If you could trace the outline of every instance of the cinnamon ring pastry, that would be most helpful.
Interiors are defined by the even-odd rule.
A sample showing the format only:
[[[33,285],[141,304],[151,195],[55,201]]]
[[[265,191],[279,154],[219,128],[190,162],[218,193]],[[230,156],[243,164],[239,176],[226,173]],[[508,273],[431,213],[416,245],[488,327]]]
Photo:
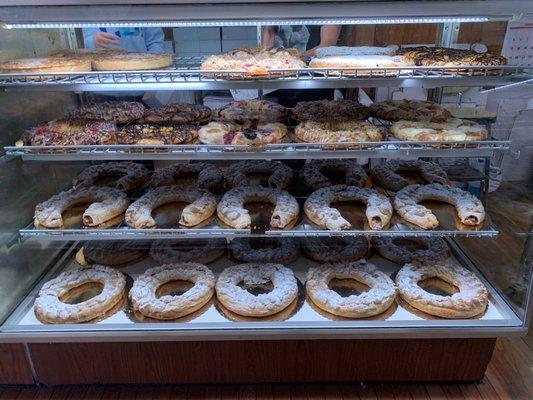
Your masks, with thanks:
[[[360,165],[354,160],[347,160],[338,159],[334,160],[312,160],[304,165],[300,171],[300,177],[303,183],[308,187],[314,190],[332,185],[330,179],[323,174],[326,172],[338,174],[345,174],[346,178],[346,185],[351,186],[357,186],[364,187],[366,183],[366,174]]]
[[[110,266],[120,266],[137,261],[147,256],[148,254],[146,243],[137,241],[90,241],[83,244],[83,260],[89,264],[96,264]]]
[[[264,264],[251,263],[231,266],[225,269],[220,275],[216,283],[216,289],[217,299],[229,310],[240,315],[258,317],[263,317],[275,314],[285,309],[296,299],[298,291],[297,282],[292,270],[281,265],[268,263]],[[272,290],[266,294],[253,295],[240,285],[250,288],[266,285],[270,283],[274,286]]]
[[[372,180],[384,188],[389,190],[398,191],[409,184],[408,180],[401,176],[398,172],[417,172],[426,183],[439,183],[445,185],[449,185],[449,181],[446,172],[436,163],[419,160],[391,160],[374,167],[371,174]]]
[[[355,261],[365,257],[369,247],[367,238],[363,236],[341,236],[337,237],[306,237],[302,239],[301,244],[302,253],[307,257],[315,261],[322,263],[335,263]]]
[[[263,263],[268,262],[277,263],[285,265],[295,261],[298,256],[298,243],[296,239],[287,237],[279,238],[251,238],[243,237],[233,239],[229,245],[230,252],[232,257],[239,262],[246,262]]]
[[[75,188],[82,186],[88,186],[97,185],[99,179],[110,176],[119,178],[113,184],[104,186],[112,186],[125,192],[142,187],[147,183],[150,177],[150,173],[147,168],[140,164],[127,161],[123,162],[109,162],[91,166],[87,168],[72,181]]]
[[[384,273],[379,270],[372,264],[363,259],[352,263],[336,264],[327,264],[310,268],[307,274],[306,291],[311,300],[320,308],[332,314],[352,318],[364,318],[380,314],[388,309],[394,301],[397,291],[393,281]],[[348,279],[355,280],[369,286],[371,289],[358,295],[343,297],[327,286],[334,279]]]
[[[125,293],[126,281],[123,274],[112,268],[99,265],[94,265],[88,268],[78,268],[65,271],[53,279],[45,283],[41,289],[34,305],[34,311],[39,320],[48,323],[78,323],[92,320],[105,314],[121,301]],[[86,284],[97,284],[102,286],[102,291],[97,295],[87,300],[77,304],[69,304],[60,300],[69,292]]]
[[[382,230],[389,222],[393,213],[392,206],[388,198],[371,189],[342,185],[337,185],[316,190],[306,200],[304,206],[304,212],[311,222],[323,228],[336,231],[350,229],[352,225],[345,219],[342,216],[338,210],[330,206],[332,202],[341,201],[358,201],[366,204],[366,215],[370,228],[374,230]]]
[[[154,209],[164,204],[175,202],[187,202],[191,203],[183,209],[179,222],[179,225],[189,227],[194,226],[209,218],[215,211],[217,202],[215,196],[206,190],[200,189],[183,189],[178,186],[163,186],[151,190],[146,193],[131,205],[126,211],[125,220],[130,227],[138,229],[147,228],[153,228],[157,225],[151,214]]]
[[[484,312],[488,303],[488,292],[483,284],[474,273],[456,264],[448,263],[446,264],[418,265],[406,264],[399,270],[396,276],[396,282],[401,298],[412,306],[426,313],[445,318],[471,318]],[[431,278],[438,278],[458,288],[459,292],[446,296],[436,295],[428,292],[418,285],[419,282]]]
[[[434,183],[429,185],[411,185],[407,186],[398,192],[393,200],[394,208],[399,215],[406,220],[424,229],[431,229],[437,227],[439,223],[434,214],[427,208],[416,203],[425,200],[434,200],[448,203],[454,206],[458,213],[461,223],[471,226],[481,225],[485,218],[485,213],[484,208],[480,200],[471,194],[458,188],[444,186],[438,183]]]
[[[63,227],[62,213],[69,208],[76,205],[91,202],[90,206],[84,211],[82,218],[84,225],[89,226],[97,226],[123,213],[129,205],[129,201],[125,193],[117,189],[106,187],[96,187],[88,186],[65,191],[53,196],[48,200],[37,205],[35,210],[34,223],[36,227],[42,226],[48,228],[59,228]]]
[[[215,278],[212,272],[205,265],[194,263],[182,263],[180,264],[168,264],[148,269],[135,280],[129,294],[134,310],[147,317],[165,320],[178,318],[193,313],[205,305],[211,298],[214,292]],[[157,296],[157,290],[166,283],[178,280],[191,282],[195,285],[180,295],[169,295]]]
[[[224,195],[217,208],[217,215],[224,223],[236,229],[243,229],[250,228],[251,222],[251,218],[249,212],[243,207],[246,202],[263,201],[269,202],[275,205],[275,207],[270,222],[270,226],[274,228],[284,228],[298,217],[299,211],[299,207],[295,198],[287,192],[280,189],[266,188],[259,186],[242,186],[231,189]]]
[[[381,236],[383,237],[372,237],[372,246],[380,255],[396,263],[401,264],[432,261],[442,261],[446,259],[450,256],[450,252],[446,243],[442,238],[436,237],[412,237],[406,238]],[[423,248],[411,249],[404,242],[411,242],[415,244],[423,246]]]
[[[225,238],[216,238],[214,239],[196,239],[192,241],[186,240],[160,240],[154,241],[150,249],[150,256],[160,264],[175,263],[194,262],[202,264],[209,264],[225,254],[227,244]]]
[[[179,163],[171,165],[162,169],[156,170],[153,174],[151,180],[151,184],[155,187],[172,185],[176,183],[176,179],[180,177],[192,175],[197,176],[196,186],[203,189],[212,190],[218,187],[222,181],[223,175],[221,171],[213,164],[203,162],[189,163]]]
[[[255,160],[247,160],[231,164],[224,172],[225,186],[229,189],[240,186],[249,186],[252,184],[247,175],[254,174],[270,174],[268,181],[269,186],[278,189],[285,189],[289,187],[292,181],[293,175],[292,169],[285,164],[277,161]]]

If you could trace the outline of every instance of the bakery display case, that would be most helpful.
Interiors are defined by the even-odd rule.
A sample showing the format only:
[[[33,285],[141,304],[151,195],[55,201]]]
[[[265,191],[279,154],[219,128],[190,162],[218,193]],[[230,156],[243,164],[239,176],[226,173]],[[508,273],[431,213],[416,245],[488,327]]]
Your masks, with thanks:
[[[0,178],[3,188],[0,218],[0,342],[22,360],[21,378],[0,378],[9,383],[119,383],[356,380],[473,380],[482,378],[497,337],[526,334],[531,316],[531,142],[530,135],[533,67],[527,37],[515,34],[533,11],[528,1],[256,1],[161,1],[157,3],[73,1],[0,1],[0,101],[2,109]],[[283,40],[282,27],[298,25],[308,32],[327,26],[339,26],[335,43],[309,51],[278,46],[263,49],[270,26]],[[113,36],[124,47],[135,34],[146,40],[147,29],[160,30],[160,50],[87,49],[89,30]],[[119,372],[126,363],[144,363],[135,373]],[[175,360],[191,362],[191,369],[175,368]],[[355,358],[370,366],[362,370]],[[337,364],[327,371],[317,366]],[[426,367],[437,360],[439,368]]]

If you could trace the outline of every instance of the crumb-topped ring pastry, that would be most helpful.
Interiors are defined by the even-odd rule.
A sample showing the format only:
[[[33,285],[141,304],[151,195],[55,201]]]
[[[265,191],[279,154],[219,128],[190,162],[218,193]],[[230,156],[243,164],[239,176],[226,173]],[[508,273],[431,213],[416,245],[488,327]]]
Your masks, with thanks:
[[[129,199],[125,193],[115,188],[88,186],[65,191],[53,196],[48,200],[37,205],[35,209],[34,221],[35,227],[58,228],[63,227],[62,213],[69,208],[76,205],[91,202],[90,206],[84,211],[82,218],[84,226],[97,226],[123,213],[127,208],[129,204]]]
[[[443,122],[453,117],[452,114],[437,103],[429,101],[401,99],[403,100],[388,100],[373,104],[370,108],[372,115],[383,120],[392,121],[406,120],[411,121],[420,121]]]
[[[394,301],[397,291],[393,281],[384,273],[379,270],[372,264],[363,259],[353,263],[327,264],[310,268],[307,274],[306,291],[311,300],[320,308],[332,314],[350,318],[364,318],[380,314],[389,308]],[[352,279],[360,282],[370,287],[371,289],[358,295],[343,297],[327,286],[334,279]]]
[[[125,216],[125,221],[130,227],[138,229],[149,228],[153,228],[157,225],[151,214],[154,209],[164,204],[175,202],[186,202],[191,203],[183,209],[179,222],[181,226],[189,227],[197,225],[208,218],[215,212],[217,201],[214,195],[207,191],[202,189],[184,189],[178,186],[163,186],[151,190],[146,193],[128,207]]]
[[[284,228],[298,217],[299,211],[299,207],[295,198],[287,192],[280,189],[266,188],[259,186],[240,186],[232,189],[225,194],[217,207],[217,215],[224,223],[236,229],[243,229],[250,228],[251,222],[251,218],[249,212],[244,208],[244,204],[248,202],[261,201],[269,202],[275,206],[270,222],[270,226],[274,228]]]
[[[39,320],[48,323],[78,323],[92,320],[101,316],[115,307],[122,299],[125,293],[126,282],[125,277],[121,272],[109,267],[98,265],[94,265],[88,268],[77,268],[65,271],[53,279],[44,284],[39,293],[34,305],[34,311]],[[77,304],[70,304],[60,301],[68,292],[86,284],[96,284],[102,286],[102,291],[97,295],[87,300]]]
[[[373,181],[388,190],[399,191],[404,187],[409,185],[409,181],[400,175],[399,172],[417,172],[426,183],[439,183],[445,185],[449,185],[449,181],[446,172],[436,163],[419,160],[390,160],[377,166],[372,169],[371,176]]]
[[[208,107],[200,104],[178,103],[170,103],[172,104],[167,104],[160,107],[147,109],[144,114],[144,121],[148,123],[166,123],[171,122],[183,124],[196,123],[207,121],[211,118],[211,109]]]
[[[367,121],[332,121],[326,122],[306,121],[297,125],[295,129],[295,134],[297,142],[314,143],[318,143],[333,144],[327,147],[337,147],[342,148],[349,147],[349,143],[366,142],[377,142],[383,140],[383,134],[381,130]]]
[[[424,200],[434,200],[452,204],[456,209],[461,223],[470,226],[476,226],[481,224],[485,218],[485,211],[483,205],[479,199],[473,195],[465,191],[458,188],[445,186],[437,183],[426,185],[411,185],[407,186],[398,192],[395,197],[393,203],[395,211],[404,219],[424,229],[431,229],[437,227],[439,223],[435,215],[427,208],[417,203]]]
[[[231,164],[225,171],[224,174],[225,186],[229,189],[240,186],[249,186],[252,184],[248,176],[252,174],[269,174],[268,183],[270,187],[280,189],[285,189],[289,187],[292,182],[293,174],[292,169],[288,166],[278,161],[256,160],[246,160]]]
[[[177,178],[193,175],[197,177],[196,186],[203,189],[212,190],[216,189],[221,184],[223,179],[223,175],[219,168],[210,163],[202,162],[179,163],[154,171],[151,179],[151,183],[154,187],[174,185]]]
[[[135,145],[133,144],[144,145],[170,145],[189,144],[194,142],[198,137],[198,127],[193,125],[178,124],[162,125],[135,123],[136,124],[127,125],[121,128],[117,133],[117,142],[120,144]]]
[[[306,237],[301,240],[301,245],[302,253],[307,257],[315,261],[322,263],[338,263],[354,261],[361,259],[367,254],[369,246],[367,238],[363,236],[339,236],[337,237]]]
[[[314,190],[332,185],[330,179],[323,173],[345,174],[346,178],[346,185],[351,186],[356,186],[365,187],[367,175],[361,166],[354,160],[332,159],[334,160],[312,160],[304,164],[304,165],[300,171],[300,178],[306,186]]]
[[[125,161],[123,162],[108,162],[88,167],[73,180],[73,186],[76,188],[83,186],[89,186],[96,185],[99,179],[106,177],[117,177],[117,180],[111,185],[104,186],[113,186],[125,192],[142,187],[150,180],[150,173],[147,168],[140,164]]]
[[[108,101],[108,102],[88,104],[71,110],[67,115],[67,119],[96,120],[113,121],[118,124],[124,124],[141,119],[144,115],[145,111],[144,105],[140,102],[116,101]]]
[[[369,226],[374,230],[381,230],[387,225],[391,218],[393,211],[391,203],[387,197],[371,189],[342,185],[328,187],[319,189],[312,193],[307,199],[304,204],[304,210],[307,217],[315,224],[323,228],[336,231],[350,229],[352,225],[343,217],[337,209],[331,207],[331,203],[337,201],[358,201],[366,204],[366,210],[365,212]]]
[[[372,238],[372,247],[382,256],[398,264],[417,263],[431,261],[442,261],[447,259],[450,255],[449,249],[445,242],[442,238],[433,236],[425,237],[397,237],[377,236]],[[423,248],[411,248],[408,244],[414,244]]]
[[[147,317],[164,320],[175,319],[193,313],[205,305],[211,298],[214,292],[215,278],[213,274],[206,266],[196,263],[181,263],[177,264],[168,264],[148,269],[141,275],[135,279],[129,295],[134,310]],[[157,290],[166,283],[178,280],[192,282],[194,285],[184,293],[180,295],[169,295],[157,296]]]
[[[240,315],[256,317],[263,317],[275,314],[285,309],[296,299],[298,293],[297,282],[292,271],[280,264],[263,263],[249,263],[230,266],[221,273],[216,283],[216,290],[217,298],[227,309]],[[270,282],[273,287],[270,292],[255,296],[239,285],[249,288],[268,285]]]
[[[264,263],[266,262],[277,263],[285,265],[295,261],[299,254],[298,243],[296,239],[288,237],[278,238],[274,237],[270,238],[251,238],[243,237],[233,239],[229,245],[230,252],[232,257],[239,262],[251,263]]]
[[[395,279],[401,298],[412,306],[429,314],[445,318],[471,318],[484,312],[488,303],[488,293],[484,285],[474,273],[456,264],[448,263],[438,263],[430,265],[423,265],[405,264],[398,272]],[[426,291],[417,283],[430,278],[438,278],[458,288],[459,292],[446,296],[436,295]]]
[[[288,109],[279,104],[264,100],[241,100],[239,101],[234,101],[220,108],[217,113],[218,118],[225,121],[231,121],[240,123],[244,123],[248,121],[273,122],[280,121],[286,118],[288,114]]]
[[[215,238],[213,239],[175,240],[158,240],[154,241],[150,249],[150,256],[159,263],[164,264],[176,263],[193,262],[203,264],[208,264],[216,260],[225,254],[227,245],[226,239],[222,238]]]
[[[343,99],[337,100],[329,100],[307,101],[298,102],[296,106],[292,110],[292,117],[300,122],[309,121],[327,122],[336,121],[357,121],[367,119],[370,113],[368,107],[362,105],[356,101]]]

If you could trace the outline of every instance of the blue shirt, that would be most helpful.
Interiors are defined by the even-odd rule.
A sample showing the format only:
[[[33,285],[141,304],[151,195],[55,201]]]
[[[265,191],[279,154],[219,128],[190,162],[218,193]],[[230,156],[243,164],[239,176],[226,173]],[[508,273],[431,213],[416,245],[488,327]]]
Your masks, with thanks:
[[[139,52],[160,53],[164,52],[164,34],[162,28],[84,28],[82,29],[85,47],[90,48],[95,48],[94,35],[99,32],[106,32],[114,34],[120,37],[120,44],[122,49],[131,52]]]

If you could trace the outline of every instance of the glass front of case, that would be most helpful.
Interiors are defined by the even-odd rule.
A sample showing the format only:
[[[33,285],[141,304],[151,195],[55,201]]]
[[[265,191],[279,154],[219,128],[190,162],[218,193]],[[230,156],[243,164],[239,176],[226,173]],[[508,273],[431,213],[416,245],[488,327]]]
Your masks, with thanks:
[[[531,139],[531,61],[516,28],[528,22],[514,19],[515,9],[489,16],[467,7],[462,17],[444,14],[441,1],[426,15],[399,16],[395,7],[387,18],[345,1],[346,18],[295,18],[296,8],[284,18],[233,21],[230,7],[223,18],[207,22],[168,15],[163,19],[112,22],[89,6],[86,18],[101,16],[97,21],[68,20],[69,10],[55,20],[44,10],[41,22],[32,12],[16,13],[8,7],[2,10],[5,27],[0,33],[2,160],[0,304],[1,334],[9,340],[53,340],[118,336],[148,339],[199,337],[358,337],[491,336],[525,331],[531,310]],[[118,50],[172,54],[164,66],[123,63],[150,57],[125,55]],[[457,125],[466,125],[483,135],[469,138]],[[97,46],[113,47],[113,53],[78,50]],[[88,62],[88,71],[62,70]],[[262,45],[279,50],[259,54],[255,48]],[[209,56],[223,53],[221,57],[207,70]],[[406,62],[415,47],[419,53],[415,61]],[[311,2],[316,13],[328,5]],[[95,63],[112,60],[97,71]],[[375,12],[384,2],[373,2]],[[8,62],[31,57],[32,61]]]

